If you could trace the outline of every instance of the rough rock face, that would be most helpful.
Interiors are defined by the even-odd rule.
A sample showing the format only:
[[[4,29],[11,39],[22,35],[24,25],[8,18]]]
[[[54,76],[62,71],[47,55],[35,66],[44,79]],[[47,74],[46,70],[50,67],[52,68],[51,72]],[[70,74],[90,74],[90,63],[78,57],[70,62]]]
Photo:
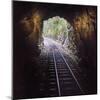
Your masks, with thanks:
[[[18,18],[16,22],[16,20],[14,20],[14,71],[13,69],[14,75],[14,95],[17,94],[16,96],[25,95],[26,97],[27,93],[27,90],[30,95],[32,91],[31,92],[32,87],[30,86],[35,86],[32,84],[38,84],[36,83],[38,78],[37,78],[36,74],[39,73],[39,69],[40,65],[38,63],[39,56],[41,51],[40,52],[39,45],[39,40],[41,37],[41,14],[40,16],[37,12],[35,13],[29,15],[31,16],[27,16],[27,15],[25,12],[26,16],[21,19]],[[19,93],[21,92],[22,94]],[[34,88],[35,90],[35,87]]]
[[[90,39],[92,38],[93,34],[96,34],[94,32],[96,29],[95,30],[96,26],[96,11],[95,11],[91,9],[86,9],[82,11],[81,14],[80,13],[78,17],[77,15],[75,19],[74,20],[74,28],[77,34],[81,35],[80,36],[79,38]]]
[[[77,64],[79,59],[78,56],[78,52],[75,42],[75,36],[73,27],[71,25],[71,27],[68,32],[68,35],[65,40],[63,44],[63,47],[69,56],[70,56]]]
[[[33,41],[34,43],[38,43],[39,39],[41,36],[41,25],[42,21],[41,23],[42,18],[41,20],[41,14],[40,16],[38,12],[33,13],[30,17],[26,17],[22,19],[20,23],[21,23],[22,29],[27,35],[27,39],[28,37],[29,41]]]
[[[97,52],[96,54],[97,47],[96,44],[97,46],[96,42],[97,38],[96,35],[97,37],[96,20],[96,9],[88,8],[88,9],[86,8],[82,10],[80,14],[79,12],[77,16],[76,15],[73,22],[73,26],[75,31],[74,30],[75,38],[75,42],[78,52],[78,57],[81,58],[80,63],[79,61],[79,65],[83,71],[85,71],[87,83],[88,89],[86,86],[87,90],[94,92],[96,91],[96,85],[92,85],[97,83],[95,83],[96,81],[96,56]],[[89,87],[88,84],[91,84]],[[92,91],[93,90],[95,91]]]
[[[76,40],[76,45],[80,53],[81,57],[85,56],[85,57],[89,56],[91,52],[87,50],[92,50],[92,48],[96,48],[96,11],[92,9],[85,9],[78,15],[80,16],[76,16],[75,20],[74,18],[74,23],[73,25],[75,30]],[[92,53],[95,52],[94,50]]]

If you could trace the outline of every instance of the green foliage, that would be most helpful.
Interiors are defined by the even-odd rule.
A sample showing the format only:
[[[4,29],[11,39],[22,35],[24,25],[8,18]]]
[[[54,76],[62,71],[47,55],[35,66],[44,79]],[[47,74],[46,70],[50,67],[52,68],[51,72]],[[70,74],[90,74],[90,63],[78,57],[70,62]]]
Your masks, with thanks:
[[[69,23],[67,22],[68,21],[63,18],[58,17],[60,16],[56,16],[52,18],[48,18],[50,19],[44,21],[43,26],[43,30],[44,36],[49,36],[50,37],[57,38],[58,35],[63,34],[68,34],[68,29]]]

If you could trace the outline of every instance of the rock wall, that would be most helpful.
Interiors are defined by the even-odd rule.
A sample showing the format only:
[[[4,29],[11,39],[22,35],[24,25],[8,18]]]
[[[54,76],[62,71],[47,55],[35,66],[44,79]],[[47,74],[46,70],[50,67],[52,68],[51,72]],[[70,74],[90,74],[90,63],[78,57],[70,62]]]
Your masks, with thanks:
[[[86,87],[88,91],[92,93],[96,91],[96,78],[97,68],[96,64],[97,66],[97,60],[96,62],[97,58],[96,59],[97,55],[97,30],[96,26],[97,27],[96,23],[97,19],[95,18],[97,18],[96,13],[96,8],[94,8],[94,9],[90,7],[91,8],[86,8],[82,9],[82,11],[76,15],[73,21],[73,25],[75,32],[74,30],[75,38],[75,44],[77,48],[78,52],[78,56],[80,59],[79,65],[83,71],[86,76],[86,80],[88,88]],[[88,84],[92,84],[90,85],[88,87]]]
[[[89,58],[91,58],[90,56],[93,56],[92,59],[93,57],[96,56],[96,49],[95,51],[96,47],[96,38],[97,34],[96,29],[96,11],[94,9],[90,9],[84,8],[86,9],[83,9],[81,13],[80,12],[78,16],[75,16],[75,18],[73,22],[74,29],[75,31],[74,33],[76,37],[75,40],[77,48],[81,57],[86,59],[89,60]],[[94,56],[92,55],[94,54]],[[86,57],[90,57],[88,58]]]
[[[34,93],[32,92],[35,92],[34,95],[37,93],[35,90],[37,88],[37,81],[38,81],[40,76],[36,76],[38,75],[40,64],[39,66],[38,60],[39,62],[39,57],[41,50],[39,48],[39,44],[40,44],[39,40],[40,40],[42,36],[41,33],[41,29],[42,25],[41,22],[42,18],[40,12],[39,14],[38,10],[33,10],[28,9],[28,12],[23,14],[23,11],[25,10],[19,11],[18,12],[18,8],[15,6],[14,12],[14,16],[18,16],[19,17],[14,17],[13,23],[14,27],[13,34],[13,52],[14,56],[13,63],[14,66],[13,71],[14,75],[13,73],[14,80],[13,78],[14,85],[12,86],[14,87],[13,94],[15,98],[19,97],[23,95],[24,97],[30,95]],[[32,86],[36,86],[36,87],[32,87]],[[23,8],[20,8],[20,9],[21,10]],[[20,6],[22,7],[24,6]]]

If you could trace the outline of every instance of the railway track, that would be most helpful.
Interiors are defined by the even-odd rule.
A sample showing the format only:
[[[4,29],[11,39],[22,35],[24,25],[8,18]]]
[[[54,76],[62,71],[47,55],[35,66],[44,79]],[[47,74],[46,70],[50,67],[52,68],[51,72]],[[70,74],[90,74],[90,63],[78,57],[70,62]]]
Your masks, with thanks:
[[[47,56],[49,56],[45,58],[47,59],[44,59],[44,64],[45,62],[48,63],[49,67],[48,65],[47,79],[46,83],[41,82],[43,83],[39,83],[42,84],[42,87],[40,87],[40,90],[43,95],[40,96],[44,96],[49,97],[64,96],[79,95],[85,94],[84,93],[84,92],[81,87],[74,74],[73,73],[73,72],[66,60],[66,59],[63,55],[61,51],[55,46],[57,45],[53,45],[51,48],[50,53],[49,51]],[[45,87],[45,88],[43,87],[44,85]],[[48,58],[48,62],[47,60]]]

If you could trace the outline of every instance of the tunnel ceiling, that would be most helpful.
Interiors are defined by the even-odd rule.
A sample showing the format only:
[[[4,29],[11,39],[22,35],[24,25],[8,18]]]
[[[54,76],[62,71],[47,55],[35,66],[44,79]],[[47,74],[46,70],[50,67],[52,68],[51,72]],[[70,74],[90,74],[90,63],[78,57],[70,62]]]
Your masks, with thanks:
[[[44,3],[32,2],[34,3],[30,2],[22,2],[24,1],[20,2],[16,1],[15,3],[14,1],[14,12],[15,10],[14,14],[16,17],[17,15],[16,20],[20,19],[24,16],[26,15],[30,15],[30,12],[34,11],[32,10],[37,10],[41,12],[43,15],[43,20],[45,20],[51,17],[59,15],[62,17],[66,18],[67,20],[71,22],[73,18],[77,12],[81,12],[83,8],[84,9],[88,7],[89,9],[89,6],[71,5],[67,4],[69,5],[63,4],[56,4],[48,3]],[[91,5],[90,8],[92,7]]]

